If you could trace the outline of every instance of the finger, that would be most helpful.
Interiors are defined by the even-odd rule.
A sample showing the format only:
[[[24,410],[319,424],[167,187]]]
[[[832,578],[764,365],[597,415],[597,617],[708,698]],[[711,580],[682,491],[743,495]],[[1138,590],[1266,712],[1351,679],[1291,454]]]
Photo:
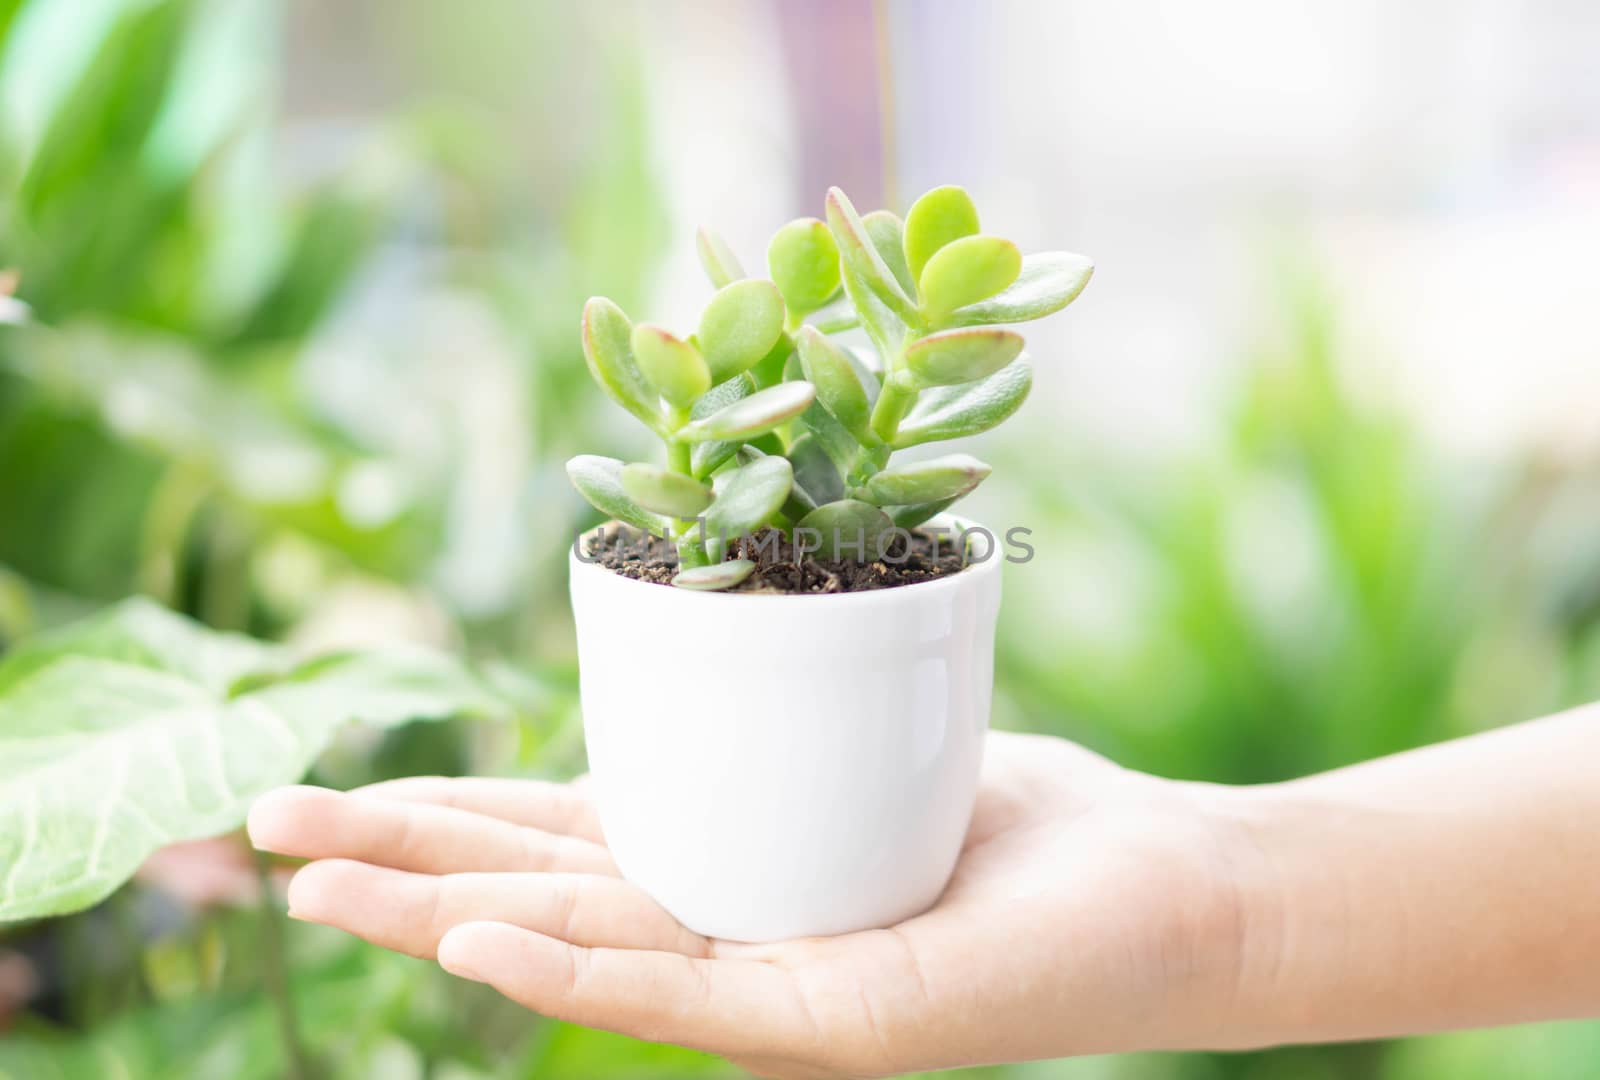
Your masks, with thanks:
[[[576,836],[598,843],[604,842],[597,814],[582,785],[553,783],[547,781],[465,777],[442,777],[426,776],[386,781],[355,789],[354,794],[440,805],[493,817],[516,824],[535,827],[553,833]]]
[[[405,870],[436,874],[475,871],[556,871],[618,875],[608,851],[594,843],[451,808],[361,796],[304,786],[278,789],[260,798],[252,808],[246,825],[254,846],[281,854],[312,859],[343,858]]]
[[[627,949],[651,949],[702,957],[710,955],[707,940],[687,930],[638,888],[616,878],[593,875],[552,873],[464,873],[439,876],[407,872],[341,859],[327,859],[308,864],[296,874],[287,891],[292,916],[333,926],[381,946],[426,958],[434,957],[440,939],[450,928],[465,922],[487,920],[509,924],[580,945]]]
[[[582,947],[498,922],[472,922],[455,927],[444,935],[438,946],[438,963],[453,974],[488,984],[528,1008],[548,1016],[658,1042],[668,1042],[722,1054],[786,1056],[790,1048],[813,1041],[811,1025],[797,984],[782,968],[748,961],[699,959],[668,952]]]

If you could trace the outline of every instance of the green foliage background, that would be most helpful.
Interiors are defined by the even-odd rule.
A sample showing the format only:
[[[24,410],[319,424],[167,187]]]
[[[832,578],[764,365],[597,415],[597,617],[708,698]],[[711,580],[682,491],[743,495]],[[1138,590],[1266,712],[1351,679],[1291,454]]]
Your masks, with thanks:
[[[637,302],[665,237],[634,44],[566,6],[484,1],[477,19],[455,20],[448,4],[410,8],[387,46],[433,81],[287,175],[275,103],[292,68],[277,50],[280,11],[268,2],[24,3],[0,1],[0,266],[18,267],[35,324],[0,329],[0,646],[141,592],[220,629],[302,639],[351,619],[403,624],[419,639],[465,650],[529,705],[514,725],[459,721],[342,738],[314,767],[314,780],[341,786],[414,771],[570,775],[582,758],[561,563],[565,540],[589,513],[567,489],[559,462],[618,441],[578,354],[577,310],[590,292]],[[1246,375],[1207,452],[1167,463],[1126,462],[1074,443],[1032,405],[984,447],[997,469],[973,509],[980,518],[1028,522],[1039,554],[1009,588],[999,663],[997,723],[1074,737],[1137,769],[1247,783],[1303,774],[1600,697],[1600,553],[1590,507],[1600,472],[1536,459],[1467,468],[1436,458],[1400,414],[1350,391],[1341,359],[1338,314],[1291,256],[1285,286],[1249,341]],[[251,896],[196,908],[141,879],[81,915],[0,928],[0,954],[25,957],[35,984],[19,1003],[0,996],[0,1077],[695,1077],[731,1074],[713,1059],[541,1021],[428,965],[281,919]],[[1381,1078],[1576,1076],[1600,1069],[1600,1025],[1570,1024],[1372,1044],[1227,1055],[1144,1055],[971,1071],[970,1077]],[[488,377],[507,394],[519,439],[485,448],[460,385]],[[507,504],[514,537],[490,585],[458,572]],[[542,118],[517,146],[501,145],[499,109]],[[534,72],[535,101],[506,101],[502,74]],[[457,369],[473,344],[496,363]],[[474,480],[488,467],[503,481],[488,492]]]

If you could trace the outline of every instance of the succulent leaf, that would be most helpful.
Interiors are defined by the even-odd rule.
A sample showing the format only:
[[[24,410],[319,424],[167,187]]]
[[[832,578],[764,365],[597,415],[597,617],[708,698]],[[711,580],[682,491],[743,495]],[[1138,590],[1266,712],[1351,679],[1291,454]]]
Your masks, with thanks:
[[[865,215],[862,220],[871,241],[903,292],[914,301],[917,295],[915,280],[906,262],[903,243],[903,222],[894,214],[886,210],[876,210]]]
[[[621,477],[624,463],[617,459],[593,455],[581,455],[568,460],[566,467],[571,482],[590,504],[608,517],[651,533],[660,534],[663,523],[659,517],[638,505],[626,492]]]
[[[747,439],[771,430],[802,413],[815,400],[815,389],[810,383],[801,381],[780,383],[734,402],[702,419],[692,421],[678,431],[677,438],[693,443],[714,440]]]
[[[891,310],[862,280],[854,271],[846,267],[843,273],[843,283],[846,296],[859,314],[860,322],[872,343],[881,355],[888,356],[900,348],[908,332],[908,324]]]
[[[702,517],[707,536],[730,539],[750,533],[768,523],[788,498],[793,483],[793,472],[788,460],[780,456],[762,456],[720,476],[715,498]]]
[[[704,591],[719,591],[734,587],[749,577],[757,566],[752,560],[736,559],[683,570],[672,579],[672,585],[682,588]]]
[[[697,401],[691,411],[691,420],[704,419],[723,408],[750,395],[756,388],[751,372],[715,386]],[[691,472],[699,479],[706,479],[732,457],[742,444],[738,441],[712,440],[691,445]]]
[[[719,290],[706,305],[699,322],[698,341],[710,370],[712,383],[720,383],[749,369],[774,349],[783,333],[785,317],[784,300],[773,282],[757,279],[748,279],[735,282]]]
[[[838,244],[843,263],[874,295],[900,319],[908,323],[918,318],[915,306],[898,282],[874,244],[866,226],[845,194],[836,187],[830,189],[826,202],[827,221]]]
[[[841,499],[844,495],[844,483],[838,468],[816,434],[808,433],[798,438],[790,448],[787,455],[793,468],[795,487],[804,491],[814,505],[818,506]]]
[[[979,220],[977,210],[967,192],[959,186],[949,185],[932,189],[917,200],[908,211],[904,232],[904,257],[913,280],[919,280],[928,261],[938,250],[953,241],[979,233]]]
[[[705,360],[694,345],[677,337],[663,328],[649,324],[640,324],[634,328],[631,339],[633,352],[644,375],[668,402],[680,408],[688,408],[712,386],[711,375]]]
[[[769,271],[789,310],[798,315],[821,309],[838,293],[841,283],[838,246],[826,224],[817,218],[802,218],[790,222],[777,231],[769,244],[768,255]]]
[[[893,522],[883,510],[869,503],[850,499],[844,499],[820,506],[796,523],[797,534],[800,529],[814,530],[820,539],[817,554],[820,558],[835,561],[848,558],[861,562],[871,562],[880,558],[892,538]]]
[[[816,388],[817,399],[858,441],[867,442],[875,438],[870,431],[871,402],[858,374],[857,363],[845,348],[835,343],[813,327],[802,327],[798,335],[798,349],[805,376]]]
[[[904,351],[906,368],[918,388],[966,383],[982,379],[1007,365],[1021,353],[1024,343],[1021,336],[1012,331],[991,327],[971,327],[942,331],[916,341]]]
[[[1022,256],[1015,244],[1002,238],[983,235],[972,235],[955,240],[936,250],[923,268],[919,281],[923,312],[935,323],[941,322],[958,308],[976,303],[999,293],[1017,280],[1021,270]]]
[[[966,495],[993,471],[990,466],[969,455],[959,453],[885,469],[871,477],[860,490],[861,498],[880,506],[903,506],[957,499]]]
[[[631,347],[632,324],[616,304],[605,297],[593,297],[585,304],[582,321],[582,345],[587,366],[595,381],[610,398],[658,431],[662,421],[658,395],[639,368]]]
[[[928,442],[965,437],[990,430],[1015,413],[1030,392],[1032,381],[1032,366],[1024,355],[983,380],[963,385],[937,388],[920,393],[916,404],[902,422],[892,445],[897,450]]]
[[[692,519],[699,515],[712,501],[713,491],[691,477],[652,464],[631,462],[622,468],[620,478],[624,492],[637,505],[648,511],[680,519]]]
[[[909,530],[917,527],[942,512],[958,500],[955,497],[934,502],[888,508],[889,515],[895,525]]]
[[[704,226],[697,231],[697,250],[703,269],[715,287],[720,289],[746,276],[736,256],[720,235]]]
[[[987,299],[958,308],[944,321],[951,325],[985,325],[1028,321],[1044,317],[1067,307],[1086,287],[1094,271],[1094,264],[1087,257],[1067,252],[1047,252],[1025,256],[1017,280],[999,293]]]
[[[827,454],[839,469],[844,470],[861,449],[861,444],[841,423],[818,402],[814,402],[801,415],[797,423],[806,432],[814,436]]]

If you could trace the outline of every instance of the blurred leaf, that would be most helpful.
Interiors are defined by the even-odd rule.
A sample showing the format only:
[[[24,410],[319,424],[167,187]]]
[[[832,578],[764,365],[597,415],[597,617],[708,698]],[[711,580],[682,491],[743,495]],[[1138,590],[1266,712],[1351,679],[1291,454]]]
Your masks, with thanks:
[[[957,309],[994,296],[1018,279],[1022,263],[1021,253],[1012,242],[997,237],[977,235],[964,237],[946,244],[931,256],[923,270],[919,280],[923,309],[936,324]]]
[[[773,349],[783,333],[785,318],[784,301],[773,282],[753,279],[735,282],[719,290],[708,303],[702,313],[698,329],[699,345],[711,370],[711,382],[720,383],[752,367]]]
[[[617,459],[593,455],[580,455],[567,461],[567,473],[573,484],[588,502],[607,517],[651,533],[660,534],[663,522],[657,516],[637,505],[627,494],[622,481],[623,462]]]
[[[932,189],[917,199],[907,214],[904,235],[904,257],[912,280],[919,280],[927,261],[941,248],[952,241],[980,232],[978,213],[968,193],[959,186],[949,185]]]
[[[532,1052],[508,1075],[554,1080],[730,1080],[746,1075],[744,1071],[719,1058],[697,1051],[669,1045],[643,1042],[607,1032],[561,1024],[554,1026],[547,1038],[539,1041]]]
[[[130,1010],[88,1031],[61,1030],[32,1023],[0,1040],[0,1078],[7,1080],[101,1080],[111,1076],[140,1080],[279,1080],[290,1074],[274,1002],[259,985],[249,990],[225,989]],[[419,979],[414,960],[357,942],[345,942],[300,958],[290,977],[291,993],[300,1010],[301,1037],[319,1052],[317,1066],[338,1061],[359,1076],[367,1064],[368,1049],[382,1040],[386,1028],[401,1026],[406,999],[417,996]],[[251,972],[251,982],[259,984],[260,974]],[[380,1067],[367,1075],[387,1075]]]
[[[85,908],[114,890],[158,846],[235,829],[256,795],[299,778],[339,727],[353,720],[382,725],[500,708],[475,677],[446,657],[418,652],[344,654],[300,663],[280,648],[211,630],[136,598],[87,621],[25,643],[0,661],[0,755],[9,765],[0,783],[0,862],[8,868],[0,887],[0,921],[32,918]]]
[[[982,381],[955,386],[937,388],[922,392],[912,409],[900,426],[893,445],[897,450],[927,442],[971,436],[992,429],[1015,413],[1026,398],[1032,386],[1032,367],[1024,354]]]
[[[246,316],[230,345],[253,345],[303,338],[324,318],[376,246],[393,212],[385,199],[366,189],[356,190],[350,183],[332,183],[313,193],[297,214],[286,257],[282,261],[273,280]]]
[[[697,232],[697,250],[702,267],[715,287],[721,289],[746,276],[736,256],[720,235],[702,226]]]
[[[1023,258],[1020,272],[1015,282],[994,297],[956,309],[945,321],[952,325],[967,326],[1022,322],[1041,318],[1065,308],[1083,291],[1093,274],[1094,264],[1084,256],[1061,252],[1032,254]]]

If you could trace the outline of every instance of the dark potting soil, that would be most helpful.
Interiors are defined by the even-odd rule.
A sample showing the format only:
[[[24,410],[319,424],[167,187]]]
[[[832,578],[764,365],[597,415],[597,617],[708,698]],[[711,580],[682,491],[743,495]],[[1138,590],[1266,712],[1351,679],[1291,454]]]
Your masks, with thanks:
[[[728,591],[808,595],[868,591],[925,582],[959,572],[966,566],[953,534],[937,534],[919,529],[910,531],[909,543],[904,533],[896,533],[880,561],[868,562],[823,560],[810,553],[797,561],[792,543],[781,532],[769,527],[727,545],[726,559],[750,558],[758,566],[744,582]],[[619,575],[669,586],[679,567],[673,543],[636,529],[610,523],[584,541],[587,557]]]

